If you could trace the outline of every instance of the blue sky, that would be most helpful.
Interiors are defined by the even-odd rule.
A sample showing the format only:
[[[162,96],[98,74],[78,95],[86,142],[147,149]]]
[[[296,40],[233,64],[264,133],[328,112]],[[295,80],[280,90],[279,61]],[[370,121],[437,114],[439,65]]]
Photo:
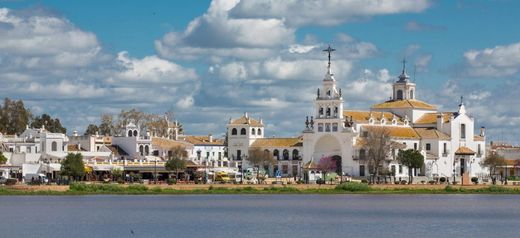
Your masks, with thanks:
[[[190,134],[223,133],[226,121],[247,111],[255,117],[262,117],[267,123],[267,134],[283,136],[297,135],[302,128],[303,117],[312,113],[312,94],[320,84],[326,57],[320,50],[328,43],[339,50],[333,57],[333,69],[346,97],[346,108],[366,109],[372,104],[387,99],[390,93],[389,86],[401,69],[400,61],[406,56],[410,75],[415,64],[419,99],[438,105],[441,110],[454,111],[461,94],[465,96],[468,109],[476,118],[476,126],[487,126],[490,139],[503,139],[519,143],[520,108],[515,89],[519,86],[520,56],[520,31],[516,30],[520,2],[503,0],[491,1],[331,1],[303,1],[127,1],[123,4],[119,1],[0,1],[0,36],[0,81],[10,86],[0,89],[2,96],[24,99],[35,113],[47,112],[62,119],[69,130],[83,131],[87,124],[96,123],[101,113],[116,113],[120,110],[135,107],[150,113],[160,113],[172,109]]]

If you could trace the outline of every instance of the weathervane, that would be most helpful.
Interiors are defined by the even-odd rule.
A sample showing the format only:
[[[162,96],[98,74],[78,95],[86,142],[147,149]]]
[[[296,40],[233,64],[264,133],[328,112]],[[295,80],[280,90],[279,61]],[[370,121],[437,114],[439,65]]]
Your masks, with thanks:
[[[331,48],[329,44],[328,47],[328,48],[323,50],[324,52],[328,52],[328,68],[330,68],[331,62],[331,52],[335,51],[335,49]]]

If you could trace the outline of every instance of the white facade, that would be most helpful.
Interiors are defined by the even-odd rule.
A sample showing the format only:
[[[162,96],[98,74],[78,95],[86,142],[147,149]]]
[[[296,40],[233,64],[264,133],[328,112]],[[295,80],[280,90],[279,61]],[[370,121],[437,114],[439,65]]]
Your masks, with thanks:
[[[124,129],[122,135],[112,137],[112,144],[118,146],[122,149],[127,153],[129,158],[124,159],[137,160],[143,160],[147,156],[152,156],[153,152],[152,141],[151,137],[147,136],[141,136],[140,133],[141,133],[140,128],[133,123],[129,123]]]

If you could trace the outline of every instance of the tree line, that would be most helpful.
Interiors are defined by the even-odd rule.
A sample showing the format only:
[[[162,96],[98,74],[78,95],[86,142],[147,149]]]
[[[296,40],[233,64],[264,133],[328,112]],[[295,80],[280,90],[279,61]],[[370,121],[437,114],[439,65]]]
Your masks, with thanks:
[[[148,114],[138,110],[138,109],[133,108],[129,110],[121,110],[121,112],[115,116],[111,114],[102,114],[100,118],[100,122],[98,125],[94,124],[89,124],[86,129],[83,135],[93,135],[95,134],[112,136],[117,135],[121,128],[122,128],[131,122],[140,127],[141,128],[145,128],[153,134],[159,137],[168,136],[168,129],[171,123],[173,123],[174,115],[172,111],[165,112],[163,115],[157,114]],[[182,124],[178,123],[179,133],[183,132]]]
[[[66,133],[67,129],[61,125],[61,121],[57,118],[53,118],[49,115],[45,113],[38,116],[34,116],[32,112],[27,108],[22,100],[13,100],[6,97],[3,102],[0,106],[0,132],[4,134],[8,134],[12,135],[17,134],[21,134],[25,130],[27,125],[34,128],[40,128],[44,125],[46,130],[53,133]]]

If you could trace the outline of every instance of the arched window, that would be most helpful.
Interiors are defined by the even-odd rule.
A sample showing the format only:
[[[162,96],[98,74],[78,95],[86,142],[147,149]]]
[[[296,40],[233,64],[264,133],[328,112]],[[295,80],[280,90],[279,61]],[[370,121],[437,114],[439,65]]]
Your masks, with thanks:
[[[279,160],[280,159],[279,154],[279,152],[276,148],[273,152],[273,156],[277,159],[275,160]]]
[[[292,152],[292,159],[294,160],[298,160],[299,158],[299,153],[297,149],[294,149]]]
[[[326,115],[327,117],[331,115],[331,110],[329,106],[326,110]]]
[[[132,131],[130,129],[128,132],[128,137],[132,137]]]
[[[409,94],[410,96],[409,97],[411,98],[409,99],[414,99],[414,90],[413,89],[409,91],[411,92]]]
[[[136,137],[137,137],[138,134],[137,130],[134,130],[133,132],[133,136]]]
[[[149,147],[147,144],[145,147],[145,155],[149,155]]]
[[[241,135],[246,135],[246,130],[247,129],[243,128],[241,130]]]
[[[460,137],[461,139],[465,139],[466,137],[466,126],[465,124],[461,124],[460,129]]]
[[[142,157],[144,154],[143,146],[141,144],[139,147],[139,152]]]
[[[396,98],[399,99],[403,99],[403,91],[402,90],[398,90],[397,93]]]
[[[258,129],[257,132],[258,135],[262,135],[262,133],[261,129]]]
[[[283,159],[285,160],[289,160],[289,151],[286,149],[284,149],[283,152]]]
[[[254,135],[256,134],[255,128],[252,128],[251,134]]]
[[[237,130],[238,129],[234,128],[233,127],[231,135],[232,134],[233,135],[237,135]]]
[[[57,142],[53,141],[51,144],[51,151],[57,151]]]
[[[319,110],[319,115],[322,116],[324,112],[323,107],[320,107]]]

